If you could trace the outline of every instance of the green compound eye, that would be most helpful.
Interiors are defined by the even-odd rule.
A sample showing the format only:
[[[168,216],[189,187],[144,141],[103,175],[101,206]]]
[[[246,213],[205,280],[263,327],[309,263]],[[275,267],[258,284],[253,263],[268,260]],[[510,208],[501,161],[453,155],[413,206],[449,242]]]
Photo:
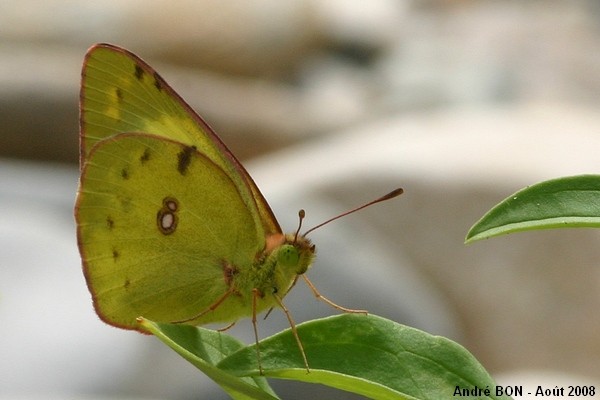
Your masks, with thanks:
[[[285,245],[278,251],[278,263],[284,266],[295,266],[299,263],[300,255],[298,249],[292,245]]]

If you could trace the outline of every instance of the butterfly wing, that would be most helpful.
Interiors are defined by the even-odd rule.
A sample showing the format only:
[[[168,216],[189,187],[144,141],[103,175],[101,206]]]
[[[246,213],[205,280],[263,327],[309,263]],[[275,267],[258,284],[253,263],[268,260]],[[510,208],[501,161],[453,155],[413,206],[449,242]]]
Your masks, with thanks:
[[[254,217],[257,228],[262,230],[263,237],[281,233],[281,229],[265,199],[246,170],[214,132],[193,110],[164,80],[161,76],[142,60],[127,50],[108,44],[99,44],[92,47],[86,55],[82,75],[82,83],[80,96],[81,166],[86,161],[95,144],[104,139],[125,132],[142,132],[159,136],[190,146],[194,146],[204,155],[227,174],[235,184]]]
[[[249,269],[264,245],[264,238],[257,236],[253,216],[238,188],[223,168],[193,147],[155,135],[127,133],[114,135],[98,141],[89,152],[83,168],[77,204],[78,240],[82,255],[85,275],[98,313],[107,323],[129,329],[137,329],[136,317],[141,316],[157,321],[170,322],[190,318],[205,310],[230,288],[232,267]],[[250,312],[252,306],[240,296],[231,297],[201,322],[234,321]]]

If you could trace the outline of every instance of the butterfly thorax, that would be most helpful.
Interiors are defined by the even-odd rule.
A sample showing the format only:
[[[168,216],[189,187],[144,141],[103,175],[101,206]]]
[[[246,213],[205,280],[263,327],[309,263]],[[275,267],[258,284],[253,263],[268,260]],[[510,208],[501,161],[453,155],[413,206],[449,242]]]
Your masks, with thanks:
[[[242,273],[234,278],[236,287],[246,295],[256,288],[261,299],[257,308],[262,309],[273,306],[272,295],[277,294],[280,298],[284,297],[291,288],[298,276],[305,273],[310,267],[315,257],[315,247],[310,240],[302,236],[297,237],[292,233],[275,238],[276,242],[267,240],[265,251],[260,254],[248,274]]]

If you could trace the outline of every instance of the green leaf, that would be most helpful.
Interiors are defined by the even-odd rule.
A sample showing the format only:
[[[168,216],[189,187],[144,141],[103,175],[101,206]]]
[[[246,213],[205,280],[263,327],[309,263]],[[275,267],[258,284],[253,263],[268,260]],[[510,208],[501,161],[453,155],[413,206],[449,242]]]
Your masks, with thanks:
[[[529,230],[574,227],[600,227],[600,175],[582,175],[555,179],[533,185],[519,191],[504,200],[493,208],[478,221],[469,231],[465,239],[466,243],[499,235]]]
[[[266,377],[289,379],[326,385],[376,399],[430,399],[451,398],[456,388],[491,388],[491,398],[507,398],[494,396],[494,383],[490,376],[471,354],[461,346],[445,338],[433,335],[372,315],[345,314],[300,324],[297,328],[309,362],[310,372],[306,371],[297,345],[290,328],[260,342],[261,362]],[[238,377],[259,376],[255,345],[251,345],[231,353],[215,365],[220,373]],[[185,327],[186,335],[192,334],[189,327],[158,324],[161,329],[168,327],[169,331],[165,336],[169,336],[176,345],[187,346],[190,353],[195,353],[194,349],[189,348],[191,342],[199,338],[182,340],[182,335],[173,339],[173,332]],[[201,359],[203,354],[195,354]]]
[[[279,399],[270,387],[264,377],[236,377],[214,366],[229,355],[244,347],[244,344],[231,336],[215,331],[200,327],[195,327],[187,325],[181,325],[156,323],[139,317],[139,324],[148,332],[154,335],[203,372],[217,383],[234,399],[244,400],[248,399],[271,400]]]

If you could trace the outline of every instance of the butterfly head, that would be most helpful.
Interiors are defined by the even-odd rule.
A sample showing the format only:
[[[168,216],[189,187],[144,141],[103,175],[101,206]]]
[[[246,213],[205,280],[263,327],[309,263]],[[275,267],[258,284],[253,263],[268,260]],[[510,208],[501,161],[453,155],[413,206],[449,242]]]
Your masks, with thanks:
[[[287,234],[285,237],[285,242],[278,251],[278,263],[283,266],[294,268],[296,274],[299,275],[304,274],[310,267],[314,259],[316,250],[315,246],[309,239],[304,236],[299,236],[296,234]]]
[[[276,264],[282,267],[294,275],[299,275],[303,274],[307,271],[314,260],[316,249],[314,244],[307,238],[303,235],[293,234],[285,234],[277,233],[267,237],[265,250],[263,254],[268,254]]]

